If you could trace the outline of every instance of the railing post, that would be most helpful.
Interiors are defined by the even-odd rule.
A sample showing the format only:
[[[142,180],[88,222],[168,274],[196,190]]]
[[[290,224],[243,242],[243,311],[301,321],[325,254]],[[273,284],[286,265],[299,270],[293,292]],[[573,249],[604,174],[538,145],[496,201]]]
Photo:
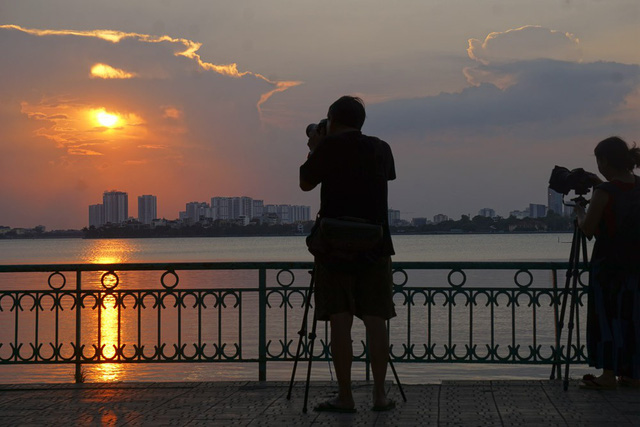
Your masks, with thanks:
[[[259,335],[258,340],[259,350],[258,348],[259,356],[259,381],[266,381],[267,360],[266,343],[266,301],[267,303],[266,294],[266,268],[259,268],[259,297],[258,301],[259,307]]]
[[[82,300],[81,293],[82,289],[81,282],[81,271],[77,269],[76,274],[76,339],[75,337],[76,345],[76,351],[75,374],[75,383],[81,383],[85,381],[82,374],[81,355],[82,354],[81,347],[81,312]]]

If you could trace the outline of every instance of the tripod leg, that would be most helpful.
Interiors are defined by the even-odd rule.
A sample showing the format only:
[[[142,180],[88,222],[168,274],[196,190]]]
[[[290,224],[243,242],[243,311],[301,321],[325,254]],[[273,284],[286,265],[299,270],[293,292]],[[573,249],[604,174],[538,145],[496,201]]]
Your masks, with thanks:
[[[316,336],[316,332],[317,320],[316,315],[314,310],[312,325],[312,330],[309,336],[310,340],[309,351],[309,357],[305,390],[303,409],[303,413],[307,413],[307,407],[309,390],[311,370],[312,365],[314,344]]]
[[[569,374],[571,359],[571,345],[574,326],[574,322],[577,318],[578,292],[577,288],[579,276],[580,256],[580,249],[585,250],[585,261],[586,259],[586,237],[578,229],[578,253],[575,254],[573,266],[573,271],[570,306],[570,313],[568,329],[567,357],[566,362],[565,375],[563,385],[564,391],[568,390]]]
[[[408,402],[398,375],[394,365],[391,359],[392,355],[391,352],[391,348],[389,345],[389,356],[388,363],[394,376],[395,381],[398,386],[399,390],[404,402]],[[390,326],[390,322],[391,321],[387,320],[387,336],[389,336]]]
[[[287,396],[287,400],[291,400],[292,388],[294,383],[297,367],[299,361],[302,348],[303,339],[306,334],[307,330],[307,325],[308,313],[311,301],[313,291],[314,283],[314,270],[310,271],[311,276],[309,290],[304,303],[305,307],[302,322],[301,327],[298,333],[299,337],[296,353],[289,386]]]
[[[577,294],[577,276],[573,278],[573,280],[571,293],[570,312],[568,328],[567,355],[565,373],[563,387],[565,391],[568,389],[569,376],[569,372],[571,359],[571,351],[572,335],[574,327],[574,323],[575,311],[577,303],[576,292]]]
[[[555,345],[555,358],[551,374],[550,379],[555,379],[557,371],[558,379],[562,379],[561,364],[561,336],[564,325],[565,315],[572,277],[577,268],[577,264],[579,261],[579,249],[580,231],[577,225],[577,222],[574,222],[574,229],[571,246],[569,261],[570,265],[566,273],[565,287],[562,296],[562,300],[560,318],[556,326],[557,327]]]
[[[404,402],[408,402],[398,375],[394,365],[390,357],[389,359],[389,365],[393,373],[396,383],[397,384],[402,397]]]

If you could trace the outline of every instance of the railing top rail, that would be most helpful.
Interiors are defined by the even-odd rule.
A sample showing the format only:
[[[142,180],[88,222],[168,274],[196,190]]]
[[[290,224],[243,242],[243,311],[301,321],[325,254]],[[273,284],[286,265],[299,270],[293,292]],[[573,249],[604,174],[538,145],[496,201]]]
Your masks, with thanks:
[[[0,265],[0,273],[19,272],[83,271],[114,271],[155,270],[159,271],[174,270],[248,270],[271,269],[310,269],[314,266],[311,261],[293,262],[271,261],[267,262],[170,262],[148,263],[120,263],[98,264],[81,263],[71,264],[30,264]],[[439,269],[494,270],[561,270],[569,268],[569,262],[544,261],[522,262],[496,262],[492,261],[482,262],[473,261],[467,262],[448,261],[444,262],[434,261],[417,262],[399,261],[393,261],[393,269],[427,269],[435,270]]]

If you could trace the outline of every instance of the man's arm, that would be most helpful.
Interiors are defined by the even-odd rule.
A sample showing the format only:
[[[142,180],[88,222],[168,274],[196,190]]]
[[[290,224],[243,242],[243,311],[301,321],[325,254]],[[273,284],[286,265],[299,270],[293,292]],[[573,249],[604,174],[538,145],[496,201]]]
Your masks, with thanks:
[[[322,144],[316,144],[313,150],[309,155],[305,163],[300,167],[299,182],[300,188],[304,191],[310,191],[317,187],[318,184],[322,181],[323,169],[324,169],[322,165],[324,162],[326,148],[324,143]]]

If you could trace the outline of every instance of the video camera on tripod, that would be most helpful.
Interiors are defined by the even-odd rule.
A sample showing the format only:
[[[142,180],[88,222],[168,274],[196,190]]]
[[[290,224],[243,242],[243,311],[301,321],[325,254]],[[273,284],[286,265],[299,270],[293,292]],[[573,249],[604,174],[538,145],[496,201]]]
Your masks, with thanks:
[[[590,192],[592,188],[601,181],[595,173],[588,172],[581,168],[577,168],[572,170],[556,165],[552,171],[549,181],[549,188],[563,195],[563,204],[570,206],[576,206],[564,202],[564,196],[573,190],[577,197],[571,200],[576,203],[580,203],[584,206],[589,202],[583,197]]]
[[[579,227],[576,219],[574,223],[574,230],[564,291],[562,293],[562,303],[560,316],[557,326],[555,353],[555,360],[552,368],[551,379],[562,378],[561,366],[562,360],[561,334],[564,326],[565,314],[568,303],[570,308],[568,327],[568,333],[565,360],[566,364],[563,385],[564,390],[568,390],[570,364],[572,360],[571,351],[574,325],[578,320],[578,285],[580,274],[588,265],[586,237]],[[563,194],[563,204],[567,206],[573,206],[580,205],[584,207],[590,202],[584,196],[590,192],[593,187],[601,182],[598,176],[581,168],[571,170],[556,165],[552,171],[549,183],[549,188],[559,193]],[[577,196],[571,199],[575,204],[565,203],[564,198],[572,190]]]

